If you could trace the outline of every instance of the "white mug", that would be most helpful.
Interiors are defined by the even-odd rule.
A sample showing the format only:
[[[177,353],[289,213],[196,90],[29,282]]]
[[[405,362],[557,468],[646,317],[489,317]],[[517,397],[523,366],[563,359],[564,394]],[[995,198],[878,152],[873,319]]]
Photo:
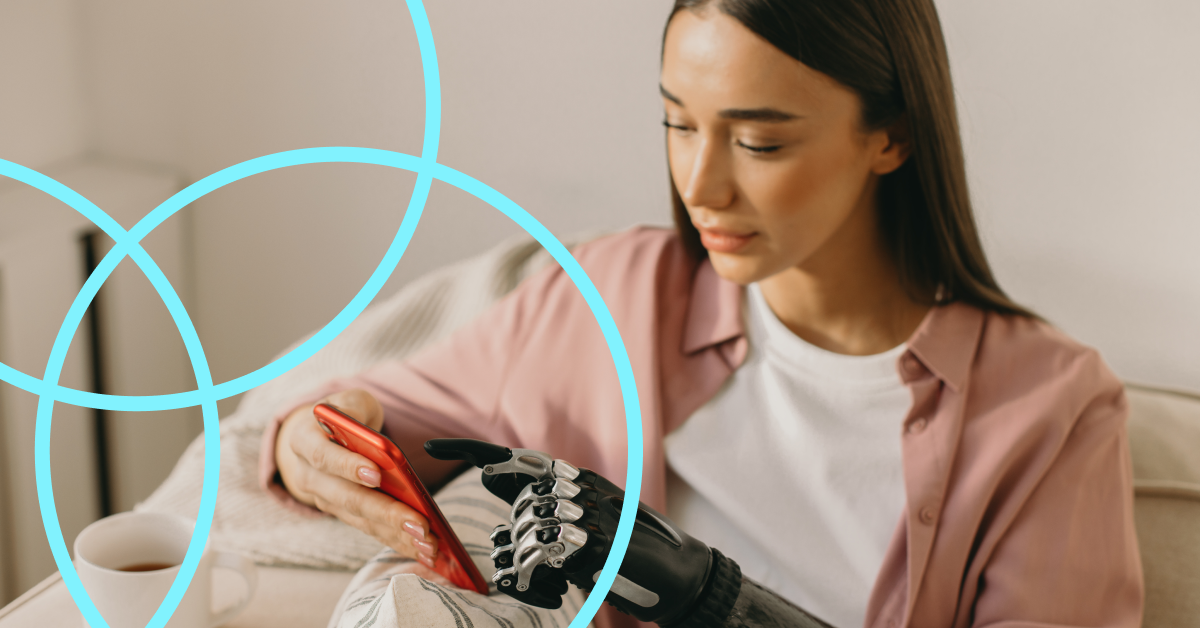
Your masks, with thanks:
[[[144,628],[161,604],[179,572],[193,533],[194,522],[178,516],[160,513],[126,512],[107,517],[91,524],[80,533],[74,543],[76,570],[90,598],[111,628]],[[256,567],[252,561],[237,554],[206,549],[187,591],[167,624],[167,628],[212,628],[229,621],[244,609],[254,594],[257,583]],[[236,604],[217,612],[212,611],[212,571],[214,567],[236,570],[246,583],[246,596]],[[131,566],[136,569],[161,568],[149,570],[128,571]]]

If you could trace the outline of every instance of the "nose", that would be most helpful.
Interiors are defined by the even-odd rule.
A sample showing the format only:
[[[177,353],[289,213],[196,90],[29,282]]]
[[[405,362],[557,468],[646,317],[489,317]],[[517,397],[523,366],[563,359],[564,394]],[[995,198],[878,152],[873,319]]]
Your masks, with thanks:
[[[688,180],[680,193],[682,199],[689,207],[701,207],[716,209],[727,207],[732,203],[734,195],[728,153],[723,144],[711,138],[706,138],[701,141],[694,157]]]

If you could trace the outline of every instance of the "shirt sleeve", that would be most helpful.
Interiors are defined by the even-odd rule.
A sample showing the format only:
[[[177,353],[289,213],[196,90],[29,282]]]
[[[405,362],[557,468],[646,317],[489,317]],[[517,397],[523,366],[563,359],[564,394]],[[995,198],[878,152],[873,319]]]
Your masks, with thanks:
[[[1076,626],[1135,628],[1141,624],[1144,588],[1133,514],[1133,479],[1126,424],[1128,408],[1123,386],[1093,350],[1083,356],[1081,390],[1094,391],[1085,397],[1082,409],[1054,459],[1000,541],[982,573],[972,626],[995,628],[1040,628]]]

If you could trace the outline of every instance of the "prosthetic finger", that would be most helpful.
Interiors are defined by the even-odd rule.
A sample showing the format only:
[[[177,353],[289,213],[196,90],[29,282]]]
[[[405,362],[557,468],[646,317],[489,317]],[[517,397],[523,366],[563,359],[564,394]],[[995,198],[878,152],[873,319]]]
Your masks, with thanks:
[[[431,439],[425,443],[424,448],[431,457],[441,460],[463,460],[484,470],[483,482],[490,491],[511,504],[527,484],[550,477],[559,477],[571,480],[579,471],[567,462],[554,460],[543,452],[527,449],[513,449],[474,439]]]
[[[512,543],[510,526],[502,525],[493,530],[492,538],[495,548],[491,555],[496,571],[492,579],[500,591],[519,601],[544,608],[556,609],[562,606],[562,596],[566,594],[569,586],[564,573],[544,565],[530,573],[524,589],[517,589],[518,575],[513,566],[516,547]]]

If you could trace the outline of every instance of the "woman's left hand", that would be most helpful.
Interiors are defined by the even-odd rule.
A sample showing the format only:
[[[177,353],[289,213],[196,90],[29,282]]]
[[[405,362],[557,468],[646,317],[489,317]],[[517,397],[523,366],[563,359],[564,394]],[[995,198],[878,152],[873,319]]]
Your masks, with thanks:
[[[430,567],[435,564],[439,543],[424,516],[406,504],[374,489],[380,485],[381,477],[378,466],[363,456],[333,443],[316,422],[311,405],[297,409],[285,421],[279,431],[275,447],[277,466],[285,487],[295,499],[330,514],[371,536],[405,556]],[[377,430],[384,424],[382,406],[364,390],[348,390],[332,395],[321,401],[332,404],[370,428]]]

